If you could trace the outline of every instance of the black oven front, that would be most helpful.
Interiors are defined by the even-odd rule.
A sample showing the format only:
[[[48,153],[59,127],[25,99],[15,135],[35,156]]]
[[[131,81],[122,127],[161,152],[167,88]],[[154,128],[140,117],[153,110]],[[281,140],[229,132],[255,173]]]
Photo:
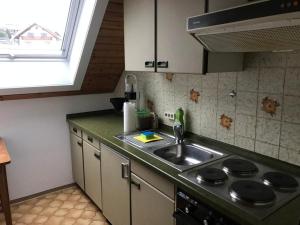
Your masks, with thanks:
[[[239,225],[220,213],[213,209],[211,207],[195,198],[183,191],[179,190],[177,192],[177,208],[174,214],[176,221],[176,225]]]

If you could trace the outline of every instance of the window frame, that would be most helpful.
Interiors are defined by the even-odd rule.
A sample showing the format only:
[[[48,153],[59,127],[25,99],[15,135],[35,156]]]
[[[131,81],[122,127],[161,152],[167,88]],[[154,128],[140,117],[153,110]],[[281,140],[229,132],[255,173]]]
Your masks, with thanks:
[[[40,50],[40,53],[37,54],[38,51],[33,51],[36,53],[25,53],[31,50],[16,50],[10,53],[0,53],[0,61],[14,61],[18,60],[33,61],[65,61],[69,56],[73,41],[75,32],[78,22],[78,17],[82,8],[82,0],[71,0],[67,18],[66,26],[62,42],[61,49],[53,53],[49,53],[52,51],[46,50]]]

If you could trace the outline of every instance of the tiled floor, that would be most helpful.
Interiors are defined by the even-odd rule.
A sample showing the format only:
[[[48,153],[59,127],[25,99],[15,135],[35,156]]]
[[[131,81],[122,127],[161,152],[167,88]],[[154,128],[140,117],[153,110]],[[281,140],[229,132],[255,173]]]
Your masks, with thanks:
[[[51,193],[32,199],[16,204],[12,205],[11,209],[12,209],[13,224],[18,225],[23,225],[27,224],[34,225],[108,225],[104,217],[101,212],[94,205],[78,188],[74,186],[66,189]],[[4,218],[3,214],[1,212],[0,219],[0,225],[5,225]]]

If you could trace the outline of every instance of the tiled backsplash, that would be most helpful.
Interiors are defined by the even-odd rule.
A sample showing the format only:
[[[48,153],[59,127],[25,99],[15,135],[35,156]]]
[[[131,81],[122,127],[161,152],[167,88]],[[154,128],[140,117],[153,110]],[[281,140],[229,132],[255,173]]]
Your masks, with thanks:
[[[140,91],[144,93],[145,98],[153,101],[156,111],[166,125],[173,125],[169,120],[162,118],[165,111],[174,112],[179,106],[185,110],[187,130],[208,137],[282,160],[295,164],[300,166],[300,53],[263,53],[261,54],[246,54],[244,72],[219,73],[203,75],[175,74],[171,82],[167,80],[165,74],[143,73],[132,72],[138,76],[138,83]],[[262,102],[266,98],[275,104],[276,114],[264,112]],[[229,129],[221,126],[221,118],[223,114],[233,120]],[[200,92],[198,104],[190,100],[190,89]],[[121,96],[124,77],[115,91]],[[228,94],[234,90],[238,94],[233,98]],[[266,105],[267,109],[275,109],[270,105]]]

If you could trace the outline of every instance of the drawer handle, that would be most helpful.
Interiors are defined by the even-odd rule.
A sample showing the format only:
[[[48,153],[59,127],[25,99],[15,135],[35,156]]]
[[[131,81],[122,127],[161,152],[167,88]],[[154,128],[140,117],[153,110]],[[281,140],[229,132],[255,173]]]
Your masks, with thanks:
[[[73,128],[73,132],[77,133],[78,129],[77,131],[77,128]]]
[[[94,153],[94,157],[99,160],[100,160],[100,154]]]
[[[89,142],[90,141],[92,144],[93,142],[93,138],[88,136],[87,138]]]
[[[129,177],[129,164],[127,163],[121,163],[121,177],[124,179],[128,179]]]
[[[157,62],[157,67],[160,68],[168,68],[168,61],[161,61]]]
[[[145,61],[145,68],[154,68],[154,61]]]
[[[135,186],[136,186],[136,187],[139,191],[141,188],[141,187],[140,183],[137,182],[133,180],[131,180],[131,184]]]
[[[80,141],[77,142],[78,146],[82,147],[82,142],[78,142]]]

